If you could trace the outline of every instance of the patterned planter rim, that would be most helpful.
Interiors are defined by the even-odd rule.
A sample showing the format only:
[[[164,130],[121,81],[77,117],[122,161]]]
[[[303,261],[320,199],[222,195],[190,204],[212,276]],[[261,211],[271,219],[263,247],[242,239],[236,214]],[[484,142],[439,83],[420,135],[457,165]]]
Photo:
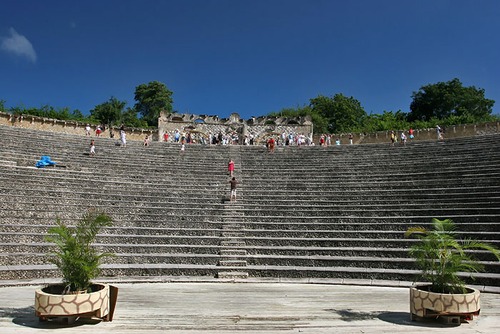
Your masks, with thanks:
[[[461,294],[460,293],[448,294],[438,293],[420,289],[420,288],[430,286],[427,284],[423,285],[416,285],[410,288],[410,308],[411,314],[421,317],[434,317],[442,315],[478,315],[480,310],[480,291],[473,288],[467,287],[467,293]]]
[[[105,284],[91,284],[99,288],[98,290],[89,293],[71,294],[54,294],[43,291],[46,287],[35,290],[35,312],[38,317],[67,316],[70,316],[86,314],[91,314],[96,317],[100,318],[106,316],[109,312],[109,302],[110,300],[109,285]],[[59,286],[57,284],[53,286]]]

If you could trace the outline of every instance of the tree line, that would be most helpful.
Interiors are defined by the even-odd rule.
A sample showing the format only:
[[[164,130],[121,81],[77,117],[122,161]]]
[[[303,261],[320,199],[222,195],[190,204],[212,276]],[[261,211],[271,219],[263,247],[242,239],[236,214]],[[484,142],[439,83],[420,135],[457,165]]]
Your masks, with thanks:
[[[271,112],[267,116],[276,117],[280,116],[289,117],[310,116],[313,122],[315,133],[327,133],[370,132],[413,128],[418,129],[434,127],[438,124],[442,126],[496,121],[500,118],[492,113],[495,101],[485,98],[485,90],[474,86],[464,87],[459,79],[455,78],[447,82],[440,82],[423,86],[411,95],[412,101],[409,107],[410,112],[396,111],[384,111],[380,114],[367,114],[359,101],[353,97],[348,97],[338,93],[330,97],[321,95],[310,99],[309,104],[295,108],[285,108],[277,112]],[[90,115],[86,116],[79,110],[71,111],[68,107],[57,109],[47,105],[37,108],[14,107],[5,110],[5,101],[0,99],[0,109],[14,114],[20,114],[108,125],[123,124],[130,127],[144,128],[158,126],[158,118],[162,110],[168,114],[172,112],[173,94],[162,82],[153,81],[146,84],[142,84],[136,87],[134,97],[136,104],[132,107],[126,107],[126,102],[113,97],[90,110]]]
[[[309,104],[302,107],[284,109],[278,112],[272,112],[270,116],[281,116],[292,117],[309,115],[312,119],[316,133],[330,133],[369,132],[407,129],[411,127],[415,129],[431,128],[437,125],[444,126],[496,121],[500,118],[492,113],[495,101],[486,98],[484,89],[477,88],[473,86],[464,87],[459,79],[455,78],[447,82],[440,82],[423,86],[417,91],[412,93],[412,101],[409,107],[410,112],[396,111],[384,111],[380,114],[367,114],[357,99],[338,93],[332,97],[320,96],[311,99]]]
[[[0,109],[15,115],[29,115],[64,120],[71,120],[86,123],[107,125],[109,127],[113,125],[122,124],[129,127],[145,128],[150,127],[157,127],[161,110],[171,114],[173,101],[172,97],[173,92],[168,89],[165,84],[157,81],[153,81],[147,84],[142,84],[136,87],[134,96],[135,104],[133,107],[126,107],[127,102],[120,100],[113,96],[107,101],[95,106],[86,117],[80,110],[71,110],[67,107],[61,108],[55,108],[46,104],[40,108],[28,108],[20,106],[5,109],[5,100],[0,100]]]

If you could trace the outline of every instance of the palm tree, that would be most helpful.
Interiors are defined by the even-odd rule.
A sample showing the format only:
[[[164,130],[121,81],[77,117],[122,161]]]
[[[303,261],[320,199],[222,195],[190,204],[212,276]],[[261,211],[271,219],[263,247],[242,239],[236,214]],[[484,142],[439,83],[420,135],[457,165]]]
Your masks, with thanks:
[[[91,280],[100,274],[100,264],[103,257],[113,255],[108,253],[98,253],[92,245],[101,228],[112,225],[112,221],[110,217],[102,212],[90,210],[83,217],[75,227],[70,227],[66,225],[58,219],[57,225],[50,228],[49,233],[45,238],[48,242],[55,242],[57,249],[52,255],[49,261],[54,264],[61,270],[65,287],[65,291],[87,291],[91,284]]]
[[[490,251],[500,262],[500,251],[490,244],[478,241],[465,239],[463,240],[457,240],[455,231],[456,229],[455,223],[450,219],[441,220],[434,218],[432,220],[432,229],[428,230],[422,227],[416,227],[410,228],[406,231],[405,236],[415,235],[420,241],[410,248],[409,253],[416,261],[417,266],[422,270],[421,278],[426,281],[431,282],[431,291],[439,293],[466,293],[465,283],[459,275],[461,273],[470,273],[484,271],[484,265],[476,260],[473,255],[469,250],[480,249]]]

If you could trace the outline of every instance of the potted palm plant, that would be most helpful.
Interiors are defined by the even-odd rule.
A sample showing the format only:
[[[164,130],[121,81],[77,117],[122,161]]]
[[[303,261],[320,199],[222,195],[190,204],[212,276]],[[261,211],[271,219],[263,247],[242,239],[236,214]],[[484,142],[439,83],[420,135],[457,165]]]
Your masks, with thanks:
[[[410,301],[411,319],[447,317],[454,323],[459,323],[463,320],[472,319],[474,315],[478,315],[480,310],[480,293],[477,289],[466,287],[464,279],[468,277],[473,278],[472,273],[483,271],[484,266],[474,255],[473,250],[485,250],[493,254],[496,259],[500,261],[500,251],[492,245],[484,242],[466,239],[457,239],[456,226],[451,219],[440,220],[435,218],[432,221],[432,229],[427,229],[423,227],[413,227],[408,229],[405,234],[406,237],[414,236],[420,240],[410,248],[409,254],[416,260],[416,265],[422,270],[419,279],[429,283],[422,285],[415,285],[410,290]]]
[[[96,237],[102,228],[112,225],[112,219],[105,213],[90,209],[81,219],[76,226],[72,227],[65,224],[58,218],[57,225],[50,228],[45,239],[50,242],[55,244],[56,250],[50,257],[49,262],[55,264],[62,274],[62,284],[50,285],[35,291],[35,312],[41,321],[57,317],[67,318],[73,321],[80,317],[98,317],[111,322],[117,295],[117,288],[108,285],[92,283],[92,279],[97,278],[101,271],[100,267],[101,261],[104,257],[113,255],[108,253],[99,253],[93,245]]]

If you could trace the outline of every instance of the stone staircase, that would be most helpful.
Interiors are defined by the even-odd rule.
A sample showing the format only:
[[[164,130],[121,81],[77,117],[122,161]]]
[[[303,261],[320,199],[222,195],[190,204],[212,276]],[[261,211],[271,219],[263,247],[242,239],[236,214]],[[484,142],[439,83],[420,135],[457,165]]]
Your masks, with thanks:
[[[248,277],[248,272],[246,272],[247,262],[246,257],[247,253],[245,249],[246,244],[244,240],[245,233],[241,231],[243,226],[241,222],[242,212],[242,205],[239,205],[233,202],[226,202],[223,215],[224,224],[222,225],[221,238],[220,260],[219,265],[222,271],[218,271],[218,277],[231,279]]]
[[[407,249],[416,241],[404,238],[404,231],[411,226],[429,226],[432,218],[452,218],[457,224],[461,236],[490,242],[500,248],[500,135],[489,135],[436,142],[409,142],[406,147],[375,144],[322,147],[277,147],[273,155],[260,146],[215,146],[187,145],[183,156],[176,144],[155,142],[144,148],[141,142],[129,142],[126,148],[116,147],[116,141],[106,138],[96,138],[96,157],[88,156],[90,138],[0,126],[0,280],[58,278],[58,273],[45,257],[53,248],[42,237],[58,218],[72,225],[89,208],[101,209],[112,216],[115,224],[99,234],[96,245],[100,250],[117,253],[103,265],[103,275],[120,278],[136,276],[204,276],[231,279],[246,277],[287,277],[344,278],[382,280],[414,280],[416,269]],[[476,251],[487,271],[476,275],[476,284],[500,286],[500,265],[487,253]],[[230,158],[236,162],[235,174],[239,181],[237,202],[230,204],[227,164]],[[36,169],[34,165],[41,155],[50,155],[59,167]]]
[[[244,236],[242,218],[244,214],[242,210],[243,206],[237,202],[232,202],[226,200],[224,204],[223,222],[221,236],[221,248],[220,253],[221,257],[219,265],[223,271],[219,271],[217,277],[227,279],[239,279],[248,277],[248,273],[246,270],[247,263],[246,258],[247,253],[245,249],[246,244],[244,240]],[[239,180],[238,171],[242,171],[241,160],[241,153],[240,146],[230,146],[229,150],[231,158],[235,163],[235,169],[234,176]],[[241,200],[242,192],[238,186],[237,198]]]

